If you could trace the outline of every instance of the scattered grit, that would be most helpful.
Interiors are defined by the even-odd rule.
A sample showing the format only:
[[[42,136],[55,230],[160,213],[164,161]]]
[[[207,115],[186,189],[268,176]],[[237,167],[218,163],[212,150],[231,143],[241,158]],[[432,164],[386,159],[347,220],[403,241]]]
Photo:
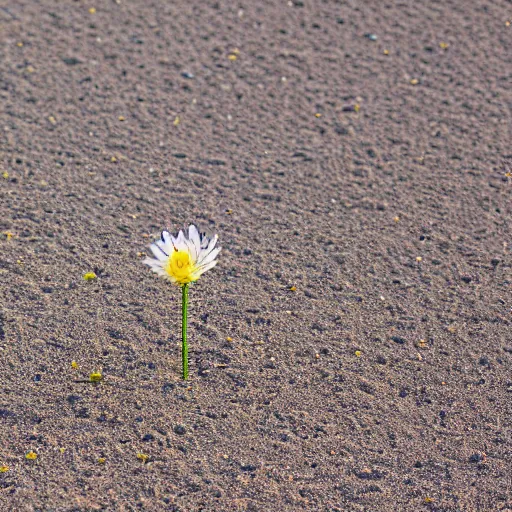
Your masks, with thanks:
[[[511,186],[511,9],[507,1],[455,0],[441,2],[313,1],[140,0],[90,1],[19,0],[0,4],[0,373],[0,509],[7,511],[322,511],[512,511]],[[223,250],[216,268],[194,285],[189,312],[190,382],[180,381],[180,290],[155,278],[141,262],[162,226],[174,230],[190,222],[219,235]]]

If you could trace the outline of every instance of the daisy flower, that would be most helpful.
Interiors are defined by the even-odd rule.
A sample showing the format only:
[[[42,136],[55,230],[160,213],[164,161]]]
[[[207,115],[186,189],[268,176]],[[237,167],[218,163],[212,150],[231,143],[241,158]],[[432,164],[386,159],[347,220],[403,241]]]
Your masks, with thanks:
[[[182,374],[184,380],[188,378],[187,314],[188,308],[188,292],[189,284],[197,281],[202,274],[217,264],[216,258],[221,249],[216,247],[218,236],[208,237],[203,233],[199,233],[196,226],[190,225],[188,231],[188,237],[181,229],[176,237],[166,231],[162,232],[160,240],[155,241],[150,247],[156,258],[147,258],[142,262],[150,267],[153,272],[182,288]]]
[[[162,232],[161,239],[153,243],[150,247],[156,259],[147,258],[142,262],[149,266],[154,272],[179,286],[197,281],[202,274],[217,264],[216,258],[221,249],[216,247],[218,236],[209,238],[204,233],[200,233],[195,225],[190,225],[188,231],[188,237],[181,229],[176,237],[166,231]]]

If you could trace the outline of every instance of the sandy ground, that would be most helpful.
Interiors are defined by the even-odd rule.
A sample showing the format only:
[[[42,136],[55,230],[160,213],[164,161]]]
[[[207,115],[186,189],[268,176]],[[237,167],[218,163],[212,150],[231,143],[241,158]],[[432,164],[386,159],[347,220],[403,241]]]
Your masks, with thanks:
[[[511,179],[512,33],[512,4],[504,0],[387,1],[279,0],[106,1],[2,0],[0,7],[0,265],[0,466],[0,506],[5,511],[320,511],[512,511]],[[218,265],[190,290],[190,382],[180,381],[180,290],[159,280],[141,262],[149,244],[163,227],[174,230],[190,221],[219,234],[223,251]],[[95,369],[105,376],[100,384],[86,382]],[[82,275],[92,270],[99,278],[86,283]]]

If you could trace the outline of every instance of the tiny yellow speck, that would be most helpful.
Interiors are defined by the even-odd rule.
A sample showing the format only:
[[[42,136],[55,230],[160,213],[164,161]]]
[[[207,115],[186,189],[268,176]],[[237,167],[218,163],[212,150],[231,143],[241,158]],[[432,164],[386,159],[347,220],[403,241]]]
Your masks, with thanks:
[[[362,352],[358,350],[356,351],[355,352],[356,357],[361,357],[362,353]]]
[[[512,172],[509,172],[505,173],[505,176],[511,178],[512,178]]]
[[[145,463],[149,458],[149,456],[145,454],[141,453],[137,453],[137,458],[143,462]]]
[[[2,176],[4,179],[8,179],[9,177],[9,173],[6,171],[5,170],[2,174]]]
[[[385,49],[383,51],[384,56],[385,55],[389,55],[389,50]]]
[[[319,359],[320,358],[320,354],[316,353],[315,356],[316,359]]]
[[[14,235],[10,232],[5,232],[3,233],[5,236],[7,241],[10,241],[13,237]]]
[[[416,260],[417,262],[421,262],[422,261],[422,257],[418,256],[417,255]]]
[[[230,337],[226,337],[226,341],[231,342],[234,340]]]
[[[29,73],[34,73],[35,71],[34,67],[30,65],[26,67],[26,71]]]
[[[292,286],[289,288],[291,292],[292,290],[293,292],[296,291],[297,287],[296,289],[296,286]]]
[[[231,215],[233,212],[234,211],[230,209],[226,209],[225,212],[226,214]]]
[[[7,465],[3,465],[1,466],[0,467],[0,473],[4,473],[9,471],[9,467]]]
[[[23,47],[23,42],[17,42],[17,46],[19,47]]]
[[[90,381],[93,382],[98,382],[102,380],[102,374],[98,371],[90,374]]]
[[[30,450],[25,456],[27,460],[33,460],[37,459],[37,455],[34,451]]]
[[[57,121],[56,120],[54,116],[49,116],[48,119],[49,120],[51,124],[56,124]]]
[[[450,333],[454,333],[458,331],[457,330],[456,326],[452,325],[447,328],[447,329]]]
[[[60,453],[63,454],[65,453],[66,449],[67,448],[62,447],[60,448],[59,449]]]
[[[440,42],[439,45],[441,49],[447,49],[449,46],[449,44],[445,42]]]
[[[320,113],[315,113],[315,117],[317,118],[319,118],[323,115]]]
[[[431,503],[435,500],[434,499],[430,497],[426,497],[424,501],[426,502],[424,503]]]
[[[71,363],[71,367],[74,369],[78,369],[79,367],[77,362],[73,360]]]
[[[426,348],[427,344],[426,340],[422,339],[418,341],[417,346],[420,348]]]
[[[106,462],[106,458],[99,458],[98,461],[99,464],[104,464]]]
[[[237,58],[238,57],[234,54],[230,54],[228,57],[229,60],[231,61],[235,61]]]
[[[417,85],[419,82],[419,80],[414,78],[415,79],[411,79],[410,82],[411,85]]]
[[[93,272],[87,272],[83,277],[85,281],[89,281],[93,280],[97,278],[96,274]]]
[[[396,223],[400,221],[400,218],[397,216],[395,216],[393,220],[394,220],[395,224]]]
[[[124,116],[120,116],[118,117],[119,121],[125,121],[125,117]]]
[[[92,7],[90,8],[89,9],[89,13],[91,14],[95,14],[96,12],[96,8]]]
[[[180,117],[178,116],[176,116],[173,123],[175,125],[173,126],[178,126],[180,122]]]
[[[17,262],[18,265],[22,265],[24,263],[22,261],[18,259]]]
[[[354,110],[356,113],[359,112],[360,108],[360,106],[357,102],[354,106]]]
[[[117,162],[117,158],[114,156],[111,157],[111,162],[113,163]]]

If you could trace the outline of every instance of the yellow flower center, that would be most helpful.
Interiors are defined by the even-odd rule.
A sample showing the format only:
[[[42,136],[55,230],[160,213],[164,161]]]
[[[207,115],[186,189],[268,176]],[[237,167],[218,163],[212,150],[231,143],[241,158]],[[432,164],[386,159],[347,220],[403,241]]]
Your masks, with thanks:
[[[193,281],[192,274],[196,269],[192,262],[190,255],[187,251],[172,251],[165,267],[166,272],[180,283],[183,284]]]

